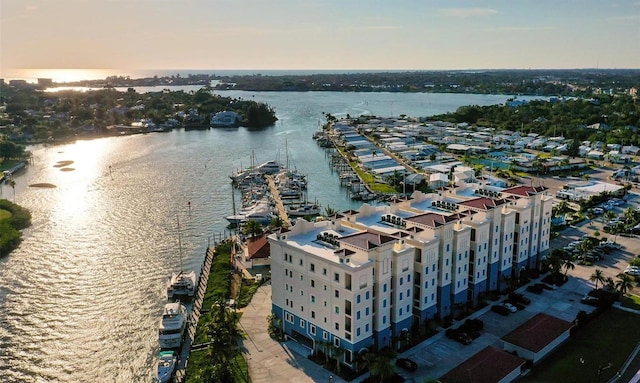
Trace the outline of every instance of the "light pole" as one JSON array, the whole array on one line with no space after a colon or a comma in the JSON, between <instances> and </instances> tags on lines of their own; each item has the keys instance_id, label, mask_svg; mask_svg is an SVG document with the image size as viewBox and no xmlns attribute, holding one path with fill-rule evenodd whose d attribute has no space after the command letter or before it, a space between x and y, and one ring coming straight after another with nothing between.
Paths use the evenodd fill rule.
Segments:
<instances>
[{"instance_id":1,"label":"light pole","mask_svg":"<svg viewBox=\"0 0 640 383\"><path fill-rule=\"evenodd\" d=\"M332 383L333 377L331 374L329 377L329 383Z\"/></svg>"}]
</instances>

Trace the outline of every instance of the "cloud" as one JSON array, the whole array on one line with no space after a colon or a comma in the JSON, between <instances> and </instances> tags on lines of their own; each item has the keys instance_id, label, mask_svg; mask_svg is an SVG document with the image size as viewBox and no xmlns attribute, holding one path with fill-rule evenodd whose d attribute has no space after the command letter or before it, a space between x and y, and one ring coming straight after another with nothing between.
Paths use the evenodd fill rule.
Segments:
<instances>
[{"instance_id":1,"label":"cloud","mask_svg":"<svg viewBox=\"0 0 640 383\"><path fill-rule=\"evenodd\" d=\"M442 9L442 11L445 15L455 17L466 17L487 16L497 14L498 12L497 10L488 8L449 8L447 9Z\"/></svg>"},{"instance_id":2,"label":"cloud","mask_svg":"<svg viewBox=\"0 0 640 383\"><path fill-rule=\"evenodd\" d=\"M488 28L484 29L484 31L491 32L518 32L539 31L548 31L556 29L553 27L548 26L538 27L512 27L506 26L504 27L498 27Z\"/></svg>"}]
</instances>

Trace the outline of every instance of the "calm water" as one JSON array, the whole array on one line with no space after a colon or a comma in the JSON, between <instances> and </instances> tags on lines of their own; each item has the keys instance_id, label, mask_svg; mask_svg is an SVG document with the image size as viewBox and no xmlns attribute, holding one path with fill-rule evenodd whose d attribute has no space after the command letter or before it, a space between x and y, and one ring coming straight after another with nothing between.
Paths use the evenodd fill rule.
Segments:
<instances>
[{"instance_id":1,"label":"calm water","mask_svg":"<svg viewBox=\"0 0 640 383\"><path fill-rule=\"evenodd\" d=\"M339 186L337 175L330 171L324 152L311 138L326 111L338 116L360 114L421 116L455 110L459 105L474 104L484 105L503 102L508 96L368 93L268 93L226 92L222 94L265 102L275 107L279 120L275 126L261 130L233 129L165 133L100 139L65 145L31 147L35 163L16 179L15 201L31 210L34 225L25 231L22 245L8 257L0 259L0 382L150 382L154 357L157 351L157 324L166 298L164 288L167 276L179 267L179 251L176 219L180 220L184 260L188 268L199 268L208 241L225 230L224 216L232 214L231 189L228 176L234 169L249 165L252 151L259 162L275 159L285 161L287 145L292 166L309 175L309 198L339 210L357 208ZM27 185L45 182L57 185L56 189L38 189ZM3 198L14 199L14 191L4 184L1 190ZM65 172L54 166L58 161L74 161Z\"/></svg>"}]
</instances>

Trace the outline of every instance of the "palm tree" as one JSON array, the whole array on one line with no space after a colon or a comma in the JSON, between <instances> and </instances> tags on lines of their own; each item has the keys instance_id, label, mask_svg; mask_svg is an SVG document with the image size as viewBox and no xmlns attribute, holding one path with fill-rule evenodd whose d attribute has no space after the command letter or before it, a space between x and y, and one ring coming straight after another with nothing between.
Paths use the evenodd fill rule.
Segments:
<instances>
[{"instance_id":1,"label":"palm tree","mask_svg":"<svg viewBox=\"0 0 640 383\"><path fill-rule=\"evenodd\" d=\"M244 230L243 230L245 234L250 236L253 237L257 236L263 233L263 230L261 224L257 221L253 220L249 220L245 225Z\"/></svg>"},{"instance_id":2,"label":"palm tree","mask_svg":"<svg viewBox=\"0 0 640 383\"><path fill-rule=\"evenodd\" d=\"M370 373L372 377L376 377L380 378L381 383L388 379L392 377L394 373L394 366L392 363L392 355L385 353L381 354L369 353L366 356L366 362L369 368Z\"/></svg>"},{"instance_id":3,"label":"palm tree","mask_svg":"<svg viewBox=\"0 0 640 383\"><path fill-rule=\"evenodd\" d=\"M334 216L332 215L336 214L336 210L330 206L328 204L325 208L325 216L327 217Z\"/></svg>"},{"instance_id":4,"label":"palm tree","mask_svg":"<svg viewBox=\"0 0 640 383\"><path fill-rule=\"evenodd\" d=\"M635 223L638 217L639 212L634 207L630 207L626 209L625 209L623 213L624 218L626 223L630 224L631 223Z\"/></svg>"},{"instance_id":5,"label":"palm tree","mask_svg":"<svg viewBox=\"0 0 640 383\"><path fill-rule=\"evenodd\" d=\"M336 361L336 370L339 375L341 368L341 360L346 350L338 346L333 345L332 348L332 354Z\"/></svg>"},{"instance_id":6,"label":"palm tree","mask_svg":"<svg viewBox=\"0 0 640 383\"><path fill-rule=\"evenodd\" d=\"M573 270L575 269L575 265L572 261L572 258L569 256L567 256L563 258L563 262L562 265L565 269L564 277L565 275L565 278L569 270Z\"/></svg>"},{"instance_id":7,"label":"palm tree","mask_svg":"<svg viewBox=\"0 0 640 383\"><path fill-rule=\"evenodd\" d=\"M604 284L604 283L606 279L602 270L600 269L596 269L592 275L590 277L590 281L596 282L595 283L595 290L599 289L598 288L598 284L599 282Z\"/></svg>"},{"instance_id":8,"label":"palm tree","mask_svg":"<svg viewBox=\"0 0 640 383\"><path fill-rule=\"evenodd\" d=\"M617 215L614 211L610 210L607 210L604 214L605 219L609 220L609 221L614 219L618 216Z\"/></svg>"},{"instance_id":9,"label":"palm tree","mask_svg":"<svg viewBox=\"0 0 640 383\"><path fill-rule=\"evenodd\" d=\"M624 296L627 292L633 288L633 278L627 274L623 273L617 275L618 280L615 283L615 287L620 293L620 294Z\"/></svg>"}]
</instances>

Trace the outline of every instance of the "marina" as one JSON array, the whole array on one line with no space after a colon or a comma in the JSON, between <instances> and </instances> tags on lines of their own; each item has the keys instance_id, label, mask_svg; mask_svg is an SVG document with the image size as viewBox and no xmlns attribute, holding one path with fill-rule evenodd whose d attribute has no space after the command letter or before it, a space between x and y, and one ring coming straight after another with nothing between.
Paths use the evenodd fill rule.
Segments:
<instances>
[{"instance_id":1,"label":"marina","mask_svg":"<svg viewBox=\"0 0 640 383\"><path fill-rule=\"evenodd\" d=\"M158 322L167 299L167 276L180 269L173 217L180 216L184 270L201 270L209 245L233 234L225 217L233 213L232 189L228 173L243 163L252 150L261 157L277 158L277 147L284 147L287 140L296 144L289 147L297 169L306 175L308 199L340 211L358 208L361 202L351 200L348 189L340 185L340 173L328 165L329 154L311 138L325 112L345 115L362 113L389 114L392 101L410 115L433 114L455 109L460 105L503 102L509 96L397 94L250 92L231 91L222 94L234 97L251 97L274 106L280 119L273 127L257 130L242 128L185 131L181 129L164 133L105 138L53 146L38 145L27 148L33 153L33 163L14 177L16 202L32 211L34 225L25 231L21 247L0 260L0 279L6 282L0 288L0 372L6 382L42 381L55 382L99 380L108 375L113 382L148 382L157 373L158 339ZM203 277L196 272L197 290L192 302L185 344L180 352L179 363L184 363L197 318L200 295L204 293ZM62 171L54 165L61 161L73 161L74 171ZM58 187L45 190L28 186L43 181ZM3 183L0 190L5 197L14 195L11 186Z\"/></svg>"}]
</instances>

